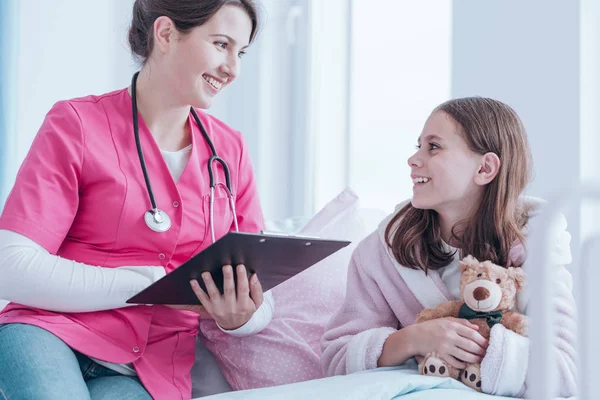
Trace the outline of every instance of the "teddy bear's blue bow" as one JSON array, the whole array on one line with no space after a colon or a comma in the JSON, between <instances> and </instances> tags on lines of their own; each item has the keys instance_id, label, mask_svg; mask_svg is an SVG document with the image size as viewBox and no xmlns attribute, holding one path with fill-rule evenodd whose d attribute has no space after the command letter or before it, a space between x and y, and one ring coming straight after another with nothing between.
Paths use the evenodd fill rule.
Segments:
<instances>
[{"instance_id":1,"label":"teddy bear's blue bow","mask_svg":"<svg viewBox=\"0 0 600 400\"><path fill-rule=\"evenodd\" d=\"M490 329L496 324L500 322L502 317L502 310L498 310L489 312L482 312L476 311L470 308L467 304L463 304L459 311L458 318L463 318L468 320L480 318L485 318L488 325Z\"/></svg>"}]
</instances>

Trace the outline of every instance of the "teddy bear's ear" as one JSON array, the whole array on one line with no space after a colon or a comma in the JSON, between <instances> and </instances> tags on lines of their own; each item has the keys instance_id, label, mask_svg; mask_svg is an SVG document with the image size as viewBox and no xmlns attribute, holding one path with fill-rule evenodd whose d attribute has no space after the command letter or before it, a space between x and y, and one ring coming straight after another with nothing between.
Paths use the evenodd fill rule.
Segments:
<instances>
[{"instance_id":1,"label":"teddy bear's ear","mask_svg":"<svg viewBox=\"0 0 600 400\"><path fill-rule=\"evenodd\" d=\"M460 269L461 273L466 271L467 269L472 268L478 267L479 263L479 261L471 255L469 255L460 261Z\"/></svg>"},{"instance_id":2,"label":"teddy bear's ear","mask_svg":"<svg viewBox=\"0 0 600 400\"><path fill-rule=\"evenodd\" d=\"M509 267L507 270L509 276L515 283L515 284L517 291L523 289L525 283L526 277L525 273L523 269L519 267Z\"/></svg>"}]
</instances>

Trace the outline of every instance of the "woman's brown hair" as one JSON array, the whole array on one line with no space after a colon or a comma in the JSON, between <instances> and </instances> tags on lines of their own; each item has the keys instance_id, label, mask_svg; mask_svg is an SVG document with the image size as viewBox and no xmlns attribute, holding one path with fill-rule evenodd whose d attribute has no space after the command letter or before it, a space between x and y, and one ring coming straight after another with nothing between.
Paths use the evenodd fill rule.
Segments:
<instances>
[{"instance_id":1,"label":"woman's brown hair","mask_svg":"<svg viewBox=\"0 0 600 400\"><path fill-rule=\"evenodd\" d=\"M471 97L450 100L437 107L432 113L443 112L456 123L459 135L464 139L471 151L483 155L490 152L494 153L500 158L500 166L498 174L485 188L480 202L467 219L460 222L452 228L452 239L457 243L461 256L471 255L481 260L489 260L499 265L509 266L509 250L516 243L524 241L522 230L523 224L518 207L519 197L531 179L532 160L526 132L521 120L513 109L504 103L488 98ZM442 239L438 214L433 210L417 209L409 202L392 219L386 227L385 238L396 259L401 265L414 269L421 269L427 273L428 269L438 269L448 265L453 261L454 253L446 248ZM455 233L460 224L460 234Z\"/></svg>"},{"instance_id":2,"label":"woman's brown hair","mask_svg":"<svg viewBox=\"0 0 600 400\"><path fill-rule=\"evenodd\" d=\"M153 47L153 27L155 20L162 16L166 16L171 19L180 33L185 34L189 32L194 28L204 24L224 6L229 5L239 7L247 13L252 23L252 27L249 42L253 41L256 36L259 25L259 10L254 0L136 0L133 6L132 19L128 37L131 52L144 64L151 54Z\"/></svg>"}]
</instances>

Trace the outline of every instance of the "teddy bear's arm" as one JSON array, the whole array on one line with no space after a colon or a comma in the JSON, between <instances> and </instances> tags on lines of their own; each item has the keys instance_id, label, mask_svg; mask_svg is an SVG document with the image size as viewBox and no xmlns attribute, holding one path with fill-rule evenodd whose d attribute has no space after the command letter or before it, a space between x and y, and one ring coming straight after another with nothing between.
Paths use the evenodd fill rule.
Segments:
<instances>
[{"instance_id":1,"label":"teddy bear's arm","mask_svg":"<svg viewBox=\"0 0 600 400\"><path fill-rule=\"evenodd\" d=\"M516 313L508 311L503 314L501 321L501 324L505 326L508 329L513 331L518 334L523 336L527 336L527 327L526 325L527 321L525 316L521 314Z\"/></svg>"},{"instance_id":2,"label":"teddy bear's arm","mask_svg":"<svg viewBox=\"0 0 600 400\"><path fill-rule=\"evenodd\" d=\"M417 317L416 322L418 323L430 320L447 317L457 317L461 307L464 303L460 301L452 301L443 303L432 309L426 309L421 312Z\"/></svg>"}]
</instances>

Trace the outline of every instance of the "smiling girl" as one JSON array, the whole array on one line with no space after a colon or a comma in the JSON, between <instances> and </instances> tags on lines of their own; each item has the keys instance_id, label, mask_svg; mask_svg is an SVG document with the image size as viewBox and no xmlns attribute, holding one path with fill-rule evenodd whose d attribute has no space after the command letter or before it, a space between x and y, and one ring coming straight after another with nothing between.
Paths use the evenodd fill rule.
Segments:
<instances>
[{"instance_id":1,"label":"smiling girl","mask_svg":"<svg viewBox=\"0 0 600 400\"><path fill-rule=\"evenodd\" d=\"M477 332L477 326L463 319L445 318L415 324L416 317L424 308L433 308L441 303L460 298L460 260L468 255L506 267L522 267L525 257L528 221L538 213L543 202L522 196L531 174L531 157L525 130L517 114L507 105L488 98L463 98L449 101L437 107L427 120L418 141L417 152L408 159L414 185L412 199L399 205L394 213L384 220L378 229L357 246L349 267L346 301L331 321L323 340L323 366L328 375L343 374L380 367L400 365L413 357L420 357L434 351L450 365L462 370L470 363L481 363L481 387L485 393L513 396L525 396L529 340L497 324L492 329L489 343ZM555 226L551 263L557 287L558 328L554 342L559 371L561 396L571 396L575 393L574 358L575 303L572 293L572 279L565 267L571 260L566 222L563 216ZM524 296L517 300L517 311L524 312L528 302Z\"/></svg>"}]
</instances>

